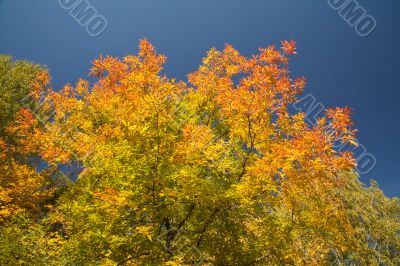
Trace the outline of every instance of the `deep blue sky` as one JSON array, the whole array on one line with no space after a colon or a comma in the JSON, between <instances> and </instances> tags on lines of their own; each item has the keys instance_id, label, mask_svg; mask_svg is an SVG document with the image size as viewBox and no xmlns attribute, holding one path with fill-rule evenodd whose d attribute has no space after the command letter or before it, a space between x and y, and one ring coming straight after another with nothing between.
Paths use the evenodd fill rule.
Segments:
<instances>
[{"instance_id":1,"label":"deep blue sky","mask_svg":"<svg viewBox=\"0 0 400 266\"><path fill-rule=\"evenodd\" d=\"M0 0L0 53L10 54L19 59L26 59L49 66L55 89L68 82L74 83L80 77L86 77L90 67L90 62L100 54L119 56L137 52L137 41L146 36L157 48L169 58L165 71L170 75L184 80L186 74L196 69L205 53L211 47L222 48L225 43L231 43L243 54L248 55L257 52L257 48L279 43L283 39L295 39L298 43L299 55L292 60L292 73L306 76L308 83L305 93L311 93L327 107L348 105L354 109L356 126L360 131L357 139L377 158L377 164L373 171L361 177L363 181L373 178L377 180L387 195L400 197L400 181L399 176L400 124L398 104L400 93L399 79L400 45L400 2L396 0L359 0L359 3L377 20L377 29L368 37L360 37L328 4L326 0L200 0L88 0L107 19L108 26L104 33L97 37L92 37L58 4L58 0Z\"/></svg>"}]
</instances>

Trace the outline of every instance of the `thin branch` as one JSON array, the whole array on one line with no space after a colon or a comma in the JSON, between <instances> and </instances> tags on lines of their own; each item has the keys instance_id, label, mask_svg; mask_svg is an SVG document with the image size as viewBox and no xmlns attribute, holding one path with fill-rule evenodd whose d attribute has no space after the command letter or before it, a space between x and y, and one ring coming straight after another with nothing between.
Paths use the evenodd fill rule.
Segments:
<instances>
[{"instance_id":1,"label":"thin branch","mask_svg":"<svg viewBox=\"0 0 400 266\"><path fill-rule=\"evenodd\" d=\"M195 203L192 203L190 206L188 211L186 215L182 221L178 224L177 228L178 230L181 229L186 222L190 217L196 205Z\"/></svg>"},{"instance_id":2,"label":"thin branch","mask_svg":"<svg viewBox=\"0 0 400 266\"><path fill-rule=\"evenodd\" d=\"M205 222L201 230L200 231L200 236L198 240L197 241L195 246L198 247L201 243L203 239L205 233L209 225L212 223L213 219L221 209L218 206L213 212L209 219Z\"/></svg>"}]
</instances>

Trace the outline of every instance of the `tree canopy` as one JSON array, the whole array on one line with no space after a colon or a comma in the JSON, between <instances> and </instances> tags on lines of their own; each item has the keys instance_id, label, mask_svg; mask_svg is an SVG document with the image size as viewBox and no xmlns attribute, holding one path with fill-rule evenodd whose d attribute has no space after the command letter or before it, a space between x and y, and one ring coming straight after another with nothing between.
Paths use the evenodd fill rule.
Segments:
<instances>
[{"instance_id":1,"label":"tree canopy","mask_svg":"<svg viewBox=\"0 0 400 266\"><path fill-rule=\"evenodd\" d=\"M356 163L350 151L344 152L335 149L337 143L357 145L349 107L328 109L315 125L308 124L304 113L294 113L288 110L305 87L305 79L292 77L289 68L289 58L297 53L294 41L284 41L280 48L270 46L260 49L258 54L247 58L228 44L222 51L211 49L196 72L188 74L188 82L168 78L162 70L167 58L157 53L148 40L141 40L138 55L128 55L121 59L109 56L94 60L91 72L96 81L79 80L76 85L67 85L61 90L52 90L48 72L41 69L32 81L31 72L18 74L17 83L30 84L29 104L24 103L18 113L14 111L21 97L11 104L0 104L1 114L9 114L5 131L13 139L12 143L3 137L0 143L1 170L0 175L0 264L11 265L305 265L400 265L400 204L398 198L387 198L374 181L369 187L360 182L355 169Z\"/></svg>"}]
</instances>

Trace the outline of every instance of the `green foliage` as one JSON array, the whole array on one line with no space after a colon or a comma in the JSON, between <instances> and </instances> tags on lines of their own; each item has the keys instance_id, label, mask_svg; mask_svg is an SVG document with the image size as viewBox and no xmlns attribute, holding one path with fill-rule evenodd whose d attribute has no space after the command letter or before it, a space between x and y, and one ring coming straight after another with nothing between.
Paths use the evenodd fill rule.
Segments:
<instances>
[{"instance_id":1,"label":"green foliage","mask_svg":"<svg viewBox=\"0 0 400 266\"><path fill-rule=\"evenodd\" d=\"M22 100L31 92L32 86L36 79L38 74L45 70L42 66L25 61L15 60L10 56L4 55L0 55L0 137L4 137L5 133L5 128L10 122L14 121L15 116L22 106Z\"/></svg>"}]
</instances>

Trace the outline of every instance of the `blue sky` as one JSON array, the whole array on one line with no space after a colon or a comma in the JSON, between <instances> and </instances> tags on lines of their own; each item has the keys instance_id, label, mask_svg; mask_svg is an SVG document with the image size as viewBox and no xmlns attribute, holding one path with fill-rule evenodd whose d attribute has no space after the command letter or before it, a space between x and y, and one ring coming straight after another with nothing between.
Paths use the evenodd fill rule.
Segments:
<instances>
[{"instance_id":1,"label":"blue sky","mask_svg":"<svg viewBox=\"0 0 400 266\"><path fill-rule=\"evenodd\" d=\"M293 58L291 69L294 75L303 75L309 80L304 94L312 93L325 107L348 106L353 107L356 126L360 131L358 135L359 142L377 159L376 167L360 178L366 183L371 178L376 179L388 196L400 196L400 181L399 176L400 124L398 102L400 94L398 77L400 57L400 17L398 13L400 2L396 0L359 0L358 2L377 22L376 30L363 38L329 5L327 0L255 0L251 1L233 0L93 0L88 1L109 23L102 35L93 37L65 10L61 7L58 0L0 0L0 53L10 54L19 59L26 59L48 66L52 73L54 87L58 89L68 82L73 83L82 77L87 77L91 61L100 54L118 56L136 52L138 40L147 37L158 49L168 57L166 72L169 76L184 79L186 74L196 69L201 59L211 47L222 48L225 43L232 43L244 56L257 52L257 48L273 44L279 44L281 40L294 39L298 44L299 55Z\"/></svg>"}]
</instances>

